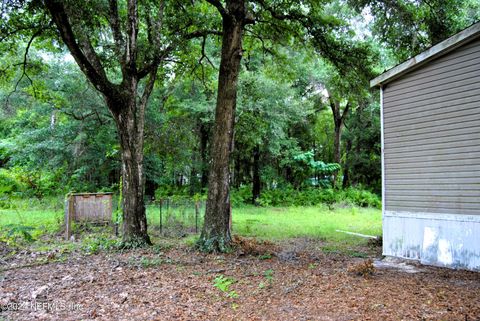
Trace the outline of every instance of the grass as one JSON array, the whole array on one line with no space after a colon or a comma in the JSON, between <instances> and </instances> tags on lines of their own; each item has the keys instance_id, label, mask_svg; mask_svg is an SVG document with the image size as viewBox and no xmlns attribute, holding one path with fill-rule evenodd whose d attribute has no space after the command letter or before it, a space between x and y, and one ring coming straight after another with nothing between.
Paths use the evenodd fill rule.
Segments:
<instances>
[{"instance_id":1,"label":"grass","mask_svg":"<svg viewBox=\"0 0 480 321\"><path fill-rule=\"evenodd\" d=\"M234 234L268 240L282 240L301 237L317 239L327 242L324 251L337 251L340 245L349 245L364 244L367 240L336 231L343 230L371 235L381 235L381 211L377 209L350 207L338 207L331 210L327 206L293 207L278 208L268 207L241 206L233 209L233 221L232 228ZM30 208L25 200L18 206L14 206L14 209L0 209L0 233L7 231L13 225L29 226L36 228L31 234L36 239L43 234L52 233L61 230L63 223L63 215L62 204L43 206L37 205ZM179 236L187 235L195 230L195 217L193 208L183 208L179 208L162 211L165 233L176 228L183 232ZM148 206L147 211L148 224L152 230L158 231L159 221L159 206ZM204 218L199 216L198 225L200 231ZM192 236L187 237L187 242L191 242ZM203 207L200 212L203 217L204 211Z\"/></svg>"},{"instance_id":2,"label":"grass","mask_svg":"<svg viewBox=\"0 0 480 321\"><path fill-rule=\"evenodd\" d=\"M17 209L13 210L9 209L10 210L0 210L0 230L13 226L22 226L34 228L32 235L35 238L46 233L53 233L59 229L63 222L63 212L60 211L35 209L33 210L21 210Z\"/></svg>"},{"instance_id":3,"label":"grass","mask_svg":"<svg viewBox=\"0 0 480 321\"><path fill-rule=\"evenodd\" d=\"M336 230L343 230L376 236L381 234L381 211L376 209L366 208L338 208L331 210L323 206L318 206L314 207L265 208L249 207L234 209L233 214L233 228L235 233L245 236L253 236L265 239L278 240L300 237L316 238L328 241L353 241L358 240L358 237L337 232Z\"/></svg>"}]
</instances>

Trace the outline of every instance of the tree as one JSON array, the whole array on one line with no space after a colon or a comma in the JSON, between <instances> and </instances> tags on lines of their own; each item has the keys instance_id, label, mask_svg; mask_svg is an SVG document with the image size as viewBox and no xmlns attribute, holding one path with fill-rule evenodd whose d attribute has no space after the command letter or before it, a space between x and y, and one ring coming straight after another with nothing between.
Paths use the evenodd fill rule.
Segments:
<instances>
[{"instance_id":1,"label":"tree","mask_svg":"<svg viewBox=\"0 0 480 321\"><path fill-rule=\"evenodd\" d=\"M99 6L95 8L79 6L73 6L73 3L53 0L46 0L45 5L58 31L60 37L69 50L82 71L93 85L104 97L106 104L114 118L120 142L122 160L123 202L123 240L125 244L151 244L147 231L147 223L144 202L144 187L145 179L143 165L144 123L145 108L154 85L158 68L170 49L162 45L159 27L163 24L164 2L155 9L155 17L151 17L150 12L146 14L148 38L156 45L149 48L153 51L153 55L149 57L144 51L142 58L139 43L139 10L137 1L128 0L125 21L122 21L117 1L109 1L107 9ZM109 30L121 72L121 81L115 83L109 79L100 55L94 48L94 44L86 35L90 32L107 32L106 26L102 26L102 30L91 30L91 14L100 15L107 19ZM136 99L140 81L148 75L148 79L140 99ZM139 64L139 59L146 59Z\"/></svg>"},{"instance_id":2,"label":"tree","mask_svg":"<svg viewBox=\"0 0 480 321\"><path fill-rule=\"evenodd\" d=\"M237 94L237 83L240 70L240 63L242 56L242 44L244 29L246 25L254 22L247 8L245 0L227 0L225 8L219 0L206 0L217 9L222 18L222 43L221 56L218 80L218 87L212 145L212 163L209 176L208 192L204 224L199 242L200 247L210 251L224 251L231 242L230 226L231 222L230 185L230 172L229 168L230 154L233 148L233 141L235 114Z\"/></svg>"},{"instance_id":3,"label":"tree","mask_svg":"<svg viewBox=\"0 0 480 321\"><path fill-rule=\"evenodd\" d=\"M294 81L285 78L283 73L264 63L252 70L252 66L241 74L242 77L239 84L239 102L235 135L235 143L236 149L234 153L236 186L238 187L241 183L252 183L252 203L258 205L258 199L261 193L262 187L266 183L266 179L262 177L262 172L265 167L272 167L274 163L267 160L274 161L280 157L283 150L296 146L297 142L289 137L287 132L290 126L303 121L313 111L312 104L307 101L300 103L301 97L294 87ZM252 65L253 61L248 63Z\"/></svg>"},{"instance_id":4,"label":"tree","mask_svg":"<svg viewBox=\"0 0 480 321\"><path fill-rule=\"evenodd\" d=\"M342 71L362 67L358 62L358 58L368 55L369 51L362 46L351 47L351 43L338 35L340 30L344 31L348 27L346 22L324 11L327 3L320 3L316 1L303 1L293 4L289 1L272 1L258 0L254 1L238 0L227 0L225 6L219 0L206 0L217 9L222 18L223 33L222 40L222 50L219 74L215 124L213 135L212 150L212 163L209 179L209 186L204 226L199 242L200 247L210 251L223 251L231 241L230 228L231 213L229 193L230 175L230 154L233 148L233 141L237 86L237 82L242 54L242 40L246 25L260 21L262 26L258 28L259 39L263 36L279 39L284 38L288 40L295 37L304 44L306 39L311 40L318 52Z\"/></svg>"},{"instance_id":5,"label":"tree","mask_svg":"<svg viewBox=\"0 0 480 321\"><path fill-rule=\"evenodd\" d=\"M381 193L381 157L380 128L380 110L377 97L373 96L367 98L357 106L347 121L346 128L344 135L345 145L345 164L343 170L344 179L343 182L343 187L348 187L350 184L355 185L359 185L370 188L377 193Z\"/></svg>"},{"instance_id":6,"label":"tree","mask_svg":"<svg viewBox=\"0 0 480 321\"><path fill-rule=\"evenodd\" d=\"M348 116L350 109L350 103L348 100L345 104L342 111L341 103L339 100L335 100L329 92L329 104L333 115L334 129L334 162L340 164L341 160L341 151L340 147L342 130L347 116Z\"/></svg>"},{"instance_id":7,"label":"tree","mask_svg":"<svg viewBox=\"0 0 480 321\"><path fill-rule=\"evenodd\" d=\"M12 90L18 74L5 79L6 83L0 90L1 105L8 103L8 114L2 117L4 132L0 141L0 145L8 159L5 165L22 178L28 179L34 193L38 197L71 191L90 191L94 189L109 188L118 183L119 169L118 143L111 133L115 128L112 118L97 91L89 85L84 76L72 62L60 62L51 55L40 57L38 52L30 52L30 61L36 60L41 68L37 73L30 73L31 80L35 84L36 98L32 94L32 88L27 83L12 94ZM26 196L31 194L26 190Z\"/></svg>"},{"instance_id":8,"label":"tree","mask_svg":"<svg viewBox=\"0 0 480 321\"><path fill-rule=\"evenodd\" d=\"M143 151L144 143L145 110L157 77L157 71L176 49L183 44L184 40L207 35L210 31L192 30L192 23L199 22L188 16L188 11L182 4L172 1L119 1L115 0L91 2L80 6L74 1L46 0L42 3L21 1L8 12L1 15L5 18L2 26L17 26L9 35L20 34L14 31L31 30L31 21L40 20L47 15L51 18L53 24L42 25L38 32L34 32L31 39L40 35L49 39L59 39L66 46L83 73L91 83L102 95L115 123L121 152L123 188L123 241L125 245L150 244L147 228L144 201L144 192L145 180ZM204 26L208 24L197 24Z\"/></svg>"}]
</instances>

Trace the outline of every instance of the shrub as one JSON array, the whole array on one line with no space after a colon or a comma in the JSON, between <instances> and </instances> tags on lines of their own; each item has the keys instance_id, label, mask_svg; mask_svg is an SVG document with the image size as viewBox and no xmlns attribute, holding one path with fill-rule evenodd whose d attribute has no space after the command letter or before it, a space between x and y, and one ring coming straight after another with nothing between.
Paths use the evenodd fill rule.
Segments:
<instances>
[{"instance_id":1,"label":"shrub","mask_svg":"<svg viewBox=\"0 0 480 321\"><path fill-rule=\"evenodd\" d=\"M303 190L298 190L291 188L287 188L283 189L279 189L265 190L262 192L258 202L261 206L310 206L320 204L325 204L330 205L341 202L362 207L368 207L381 208L381 199L375 194L366 190L351 188L345 190L323 189L312 188Z\"/></svg>"},{"instance_id":2,"label":"shrub","mask_svg":"<svg viewBox=\"0 0 480 321\"><path fill-rule=\"evenodd\" d=\"M233 206L238 206L243 204L247 204L251 203L252 199L252 190L250 186L241 186L240 188L232 190L230 196L231 202Z\"/></svg>"},{"instance_id":3,"label":"shrub","mask_svg":"<svg viewBox=\"0 0 480 321\"><path fill-rule=\"evenodd\" d=\"M8 171L4 169L0 169L0 195L3 194L9 194L13 193L18 192L22 189L22 183L17 180L13 174Z\"/></svg>"},{"instance_id":4,"label":"shrub","mask_svg":"<svg viewBox=\"0 0 480 321\"><path fill-rule=\"evenodd\" d=\"M366 207L381 208L381 200L378 195L362 188L350 188L342 190L327 188L322 189L313 187L299 190L291 186L287 186L282 188L268 189L263 190L258 200L258 204L265 207L272 206L284 207L291 206L312 206L320 204L332 205L336 203L344 203L361 207ZM245 185L237 189L232 189L230 197L233 206L240 206L246 204L251 204L252 196L251 186ZM163 188L156 191L156 198L167 197L174 200L191 200L192 196L190 196L183 190ZM193 198L205 200L206 194L196 194Z\"/></svg>"}]
</instances>

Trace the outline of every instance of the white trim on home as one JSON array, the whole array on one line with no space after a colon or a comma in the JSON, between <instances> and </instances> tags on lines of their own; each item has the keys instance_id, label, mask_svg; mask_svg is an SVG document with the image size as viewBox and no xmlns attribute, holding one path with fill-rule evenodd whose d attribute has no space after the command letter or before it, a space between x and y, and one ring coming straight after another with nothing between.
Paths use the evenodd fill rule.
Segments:
<instances>
[{"instance_id":1,"label":"white trim on home","mask_svg":"<svg viewBox=\"0 0 480 321\"><path fill-rule=\"evenodd\" d=\"M384 155L384 125L383 104L383 87L380 87L380 110L381 132L381 181L382 187L381 185L382 191L381 199L382 201L382 226L384 225L383 222L385 215L385 194L386 196L385 187L385 167L384 160L385 162Z\"/></svg>"}]
</instances>

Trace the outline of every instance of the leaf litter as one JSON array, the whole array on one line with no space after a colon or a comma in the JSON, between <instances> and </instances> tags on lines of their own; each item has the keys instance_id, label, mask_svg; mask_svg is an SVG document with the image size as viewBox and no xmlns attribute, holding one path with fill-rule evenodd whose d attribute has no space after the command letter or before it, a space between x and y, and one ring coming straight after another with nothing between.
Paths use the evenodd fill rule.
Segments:
<instances>
[{"instance_id":1,"label":"leaf litter","mask_svg":"<svg viewBox=\"0 0 480 321\"><path fill-rule=\"evenodd\" d=\"M303 239L281 243L276 243L236 238L237 250L228 254L207 254L196 252L181 244L161 252L149 248L122 252L105 252L94 255L71 253L64 262L53 261L47 264L26 266L4 271L0 275L0 320L48 320L480 320L480 273L422 266L407 262L398 263L401 268L392 263L384 264L375 257L360 258L338 253L323 252L316 241ZM220 291L215 284L221 279L236 280L228 285L228 292ZM415 267L416 274L405 271L405 265Z\"/></svg>"}]
</instances>

